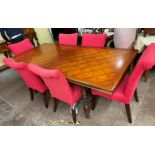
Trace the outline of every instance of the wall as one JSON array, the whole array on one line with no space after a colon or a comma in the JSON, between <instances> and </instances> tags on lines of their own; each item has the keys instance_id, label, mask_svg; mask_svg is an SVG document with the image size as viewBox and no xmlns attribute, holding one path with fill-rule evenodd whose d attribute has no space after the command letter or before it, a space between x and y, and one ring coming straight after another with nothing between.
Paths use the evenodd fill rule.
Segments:
<instances>
[{"instance_id":1,"label":"wall","mask_svg":"<svg viewBox=\"0 0 155 155\"><path fill-rule=\"evenodd\" d=\"M36 33L40 44L47 43L53 43L53 38L48 28L34 28L34 29Z\"/></svg>"}]
</instances>

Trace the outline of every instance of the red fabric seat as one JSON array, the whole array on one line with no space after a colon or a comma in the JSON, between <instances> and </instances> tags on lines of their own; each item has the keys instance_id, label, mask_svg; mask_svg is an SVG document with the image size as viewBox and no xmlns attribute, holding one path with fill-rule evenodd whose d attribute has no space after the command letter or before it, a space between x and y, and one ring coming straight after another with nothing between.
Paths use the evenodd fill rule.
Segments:
<instances>
[{"instance_id":1,"label":"red fabric seat","mask_svg":"<svg viewBox=\"0 0 155 155\"><path fill-rule=\"evenodd\" d=\"M101 96L106 98L112 100L123 103L126 105L126 108L129 122L133 121L131 120L130 111L127 110L130 110L130 105L131 101L136 89L140 79L144 71L147 70L151 69L155 63L155 45L154 43L152 44L146 48L139 60L131 75L130 76L126 75L118 87L112 95L108 94L95 90L91 90L93 96L94 95ZM95 107L95 105L92 106Z\"/></svg>"},{"instance_id":2,"label":"red fabric seat","mask_svg":"<svg viewBox=\"0 0 155 155\"><path fill-rule=\"evenodd\" d=\"M52 97L60 100L70 105L71 107L72 114L73 118L73 121L76 122L76 103L80 98L82 96L81 87L77 85L73 84L69 84L62 72L58 70L48 70L40 67L34 64L29 64L28 68L29 68L30 72L31 71L42 78L44 82L48 88ZM56 111L56 108L55 110L52 111ZM56 102L53 103L56 104ZM56 107L55 105L54 107Z\"/></svg>"},{"instance_id":3,"label":"red fabric seat","mask_svg":"<svg viewBox=\"0 0 155 155\"><path fill-rule=\"evenodd\" d=\"M92 89L92 94L95 95L101 96L111 100L114 100L118 102L122 102L128 104L129 103L127 98L124 93L125 88L127 84L129 77L130 76L126 75L116 90L113 94L108 94L103 92L97 91Z\"/></svg>"},{"instance_id":4,"label":"red fabric seat","mask_svg":"<svg viewBox=\"0 0 155 155\"><path fill-rule=\"evenodd\" d=\"M97 47L104 47L106 42L107 34L103 33L105 34L93 34L83 33L82 36L82 46Z\"/></svg>"},{"instance_id":5,"label":"red fabric seat","mask_svg":"<svg viewBox=\"0 0 155 155\"><path fill-rule=\"evenodd\" d=\"M77 43L78 33L66 34L60 33L59 36L59 44L68 45L77 45Z\"/></svg>"},{"instance_id":6,"label":"red fabric seat","mask_svg":"<svg viewBox=\"0 0 155 155\"><path fill-rule=\"evenodd\" d=\"M28 38L24 39L23 41L16 43L8 45L8 47L11 51L13 53L16 55L19 55L27 52L31 50L32 48L33 50L33 45L32 44L29 40Z\"/></svg>"}]
</instances>

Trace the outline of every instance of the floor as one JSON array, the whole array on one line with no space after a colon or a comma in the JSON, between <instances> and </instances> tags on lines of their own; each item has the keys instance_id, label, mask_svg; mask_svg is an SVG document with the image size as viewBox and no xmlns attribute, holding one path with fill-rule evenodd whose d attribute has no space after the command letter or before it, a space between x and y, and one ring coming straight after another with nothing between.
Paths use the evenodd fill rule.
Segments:
<instances>
[{"instance_id":1,"label":"floor","mask_svg":"<svg viewBox=\"0 0 155 155\"><path fill-rule=\"evenodd\" d=\"M16 72L10 69L6 69L0 73L0 125L19 126L25 126L29 125L34 126L41 126L64 125L73 125L69 107L66 103L59 102L57 112L52 112L52 99L50 102L48 110L45 108L41 93L40 95L38 92L35 96L34 101L30 101L29 92L27 88L24 84L22 80L17 74ZM124 105L120 103L108 100L102 98L98 98L97 103L98 103L96 109L90 113L92 119L85 119L83 112L83 108L82 99L78 102L77 106L79 111L77 118L78 121L76 125L89 126L115 126L113 125L120 126L145 125L155 125L155 104L154 102L155 98L154 93L155 95L155 68L150 73L149 79L147 83L144 82L144 78L142 77L140 82L138 86L138 92L140 101L137 103L134 98L131 104L131 108L133 120L132 124L128 123Z\"/></svg>"}]
</instances>

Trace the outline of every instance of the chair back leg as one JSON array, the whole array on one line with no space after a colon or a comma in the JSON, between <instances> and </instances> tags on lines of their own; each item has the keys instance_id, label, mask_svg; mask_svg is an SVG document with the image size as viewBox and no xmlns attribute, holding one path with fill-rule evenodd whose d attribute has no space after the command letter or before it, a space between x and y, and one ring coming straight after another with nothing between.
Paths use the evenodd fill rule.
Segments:
<instances>
[{"instance_id":1,"label":"chair back leg","mask_svg":"<svg viewBox=\"0 0 155 155\"><path fill-rule=\"evenodd\" d=\"M92 105L91 106L92 110L94 110L96 106L96 98L97 96L96 95L92 95Z\"/></svg>"},{"instance_id":2,"label":"chair back leg","mask_svg":"<svg viewBox=\"0 0 155 155\"><path fill-rule=\"evenodd\" d=\"M128 118L129 123L132 123L131 111L130 106L129 104L125 104L126 113Z\"/></svg>"},{"instance_id":3,"label":"chair back leg","mask_svg":"<svg viewBox=\"0 0 155 155\"><path fill-rule=\"evenodd\" d=\"M147 69L144 73L145 82L149 81L148 80L149 72Z\"/></svg>"},{"instance_id":4,"label":"chair back leg","mask_svg":"<svg viewBox=\"0 0 155 155\"><path fill-rule=\"evenodd\" d=\"M30 96L31 102L34 98L33 88L32 90L32 88L29 88Z\"/></svg>"},{"instance_id":5,"label":"chair back leg","mask_svg":"<svg viewBox=\"0 0 155 155\"><path fill-rule=\"evenodd\" d=\"M53 112L56 112L57 108L57 99L55 98L53 98Z\"/></svg>"},{"instance_id":6,"label":"chair back leg","mask_svg":"<svg viewBox=\"0 0 155 155\"><path fill-rule=\"evenodd\" d=\"M48 108L48 101L47 92L46 90L43 94L44 104L45 102L45 107Z\"/></svg>"},{"instance_id":7,"label":"chair back leg","mask_svg":"<svg viewBox=\"0 0 155 155\"><path fill-rule=\"evenodd\" d=\"M137 87L134 93L134 96L136 101L139 102L138 94Z\"/></svg>"}]
</instances>

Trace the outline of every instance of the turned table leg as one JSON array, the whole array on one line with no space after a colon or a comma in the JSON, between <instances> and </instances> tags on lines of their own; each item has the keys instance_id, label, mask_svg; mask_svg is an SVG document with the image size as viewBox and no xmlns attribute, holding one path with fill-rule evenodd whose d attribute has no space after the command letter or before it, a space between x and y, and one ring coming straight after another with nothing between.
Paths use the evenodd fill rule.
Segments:
<instances>
[{"instance_id":1,"label":"turned table leg","mask_svg":"<svg viewBox=\"0 0 155 155\"><path fill-rule=\"evenodd\" d=\"M86 119L90 119L90 114L89 116L90 109L90 105L88 101L87 95L87 91L85 87L82 87L82 91L84 106L84 112Z\"/></svg>"}]
</instances>

